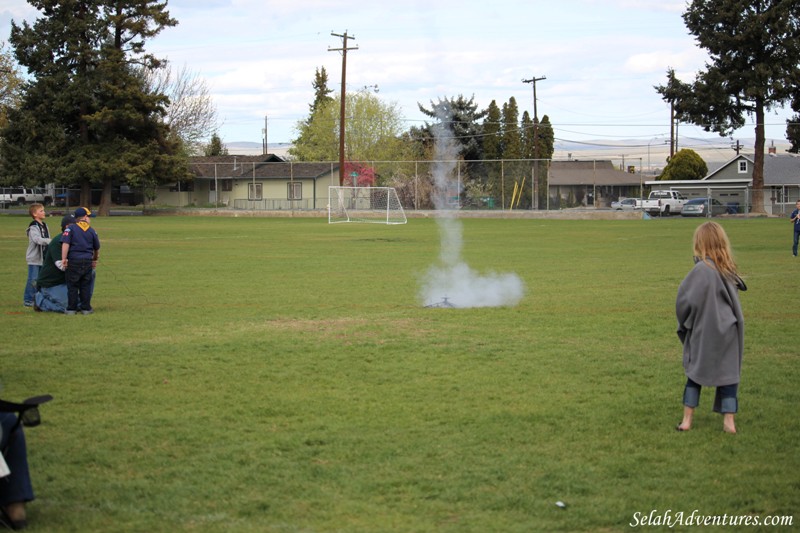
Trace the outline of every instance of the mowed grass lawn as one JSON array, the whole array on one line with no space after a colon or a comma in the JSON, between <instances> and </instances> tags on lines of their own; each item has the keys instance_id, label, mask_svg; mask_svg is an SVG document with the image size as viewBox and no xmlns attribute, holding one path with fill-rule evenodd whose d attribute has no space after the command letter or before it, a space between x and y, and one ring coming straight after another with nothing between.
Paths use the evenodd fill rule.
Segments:
<instances>
[{"instance_id":1,"label":"mowed grass lawn","mask_svg":"<svg viewBox=\"0 0 800 533\"><path fill-rule=\"evenodd\" d=\"M795 528L800 520L800 424L797 413L800 402L800 261L790 256L791 227L781 219L723 220L750 291L741 294L747 327L737 436L723 435L721 418L711 412L713 390L704 391L693 432L677 433L684 379L673 311L677 286L692 266L691 237L700 220L575 221L463 219L464 260L478 272L517 273L528 287L522 302L514 308L427 309L417 299L420 278L439 258L439 234L434 219L411 219L406 226L327 224L324 219L185 217L102 217L92 220L103 244L92 317L37 313L22 307L27 217L1 216L0 221L1 397L13 400L48 392L56 399L42 408L43 424L26 432L37 500L29 506L30 531L460 532L623 531L651 512L711 515L793 516ZM60 217L47 220L55 231Z\"/></svg>"}]
</instances>

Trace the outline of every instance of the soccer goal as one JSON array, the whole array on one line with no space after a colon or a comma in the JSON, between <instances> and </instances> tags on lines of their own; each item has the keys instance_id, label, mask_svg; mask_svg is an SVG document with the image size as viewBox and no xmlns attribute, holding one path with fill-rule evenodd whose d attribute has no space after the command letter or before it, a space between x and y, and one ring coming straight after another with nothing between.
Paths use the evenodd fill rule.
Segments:
<instances>
[{"instance_id":1,"label":"soccer goal","mask_svg":"<svg viewBox=\"0 0 800 533\"><path fill-rule=\"evenodd\" d=\"M358 187L330 186L329 191L328 216L329 223L354 222L393 224L404 224L408 222L406 216L394 187Z\"/></svg>"}]
</instances>

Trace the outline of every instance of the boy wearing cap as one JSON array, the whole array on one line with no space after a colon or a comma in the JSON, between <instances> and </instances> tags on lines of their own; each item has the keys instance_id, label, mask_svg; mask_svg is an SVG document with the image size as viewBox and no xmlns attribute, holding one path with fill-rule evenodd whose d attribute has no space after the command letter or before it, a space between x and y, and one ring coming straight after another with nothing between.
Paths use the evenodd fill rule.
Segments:
<instances>
[{"instance_id":1,"label":"boy wearing cap","mask_svg":"<svg viewBox=\"0 0 800 533\"><path fill-rule=\"evenodd\" d=\"M79 309L85 315L92 313L91 301L92 293L91 286L93 270L96 266L99 256L100 242L96 232L90 225L89 219L91 212L88 208L80 207L74 211L75 222L66 227L61 238L61 256L62 266L66 269L67 299L67 307L65 314L74 315Z\"/></svg>"},{"instance_id":2,"label":"boy wearing cap","mask_svg":"<svg viewBox=\"0 0 800 533\"><path fill-rule=\"evenodd\" d=\"M50 242L49 230L44 221L46 215L43 204L35 203L29 207L29 214L33 220L29 225L26 232L29 241L26 253L26 261L28 265L28 275L24 292L24 306L29 307L34 305L35 286L33 282L37 279L43 260L43 253L45 248Z\"/></svg>"},{"instance_id":3,"label":"boy wearing cap","mask_svg":"<svg viewBox=\"0 0 800 533\"><path fill-rule=\"evenodd\" d=\"M43 260L43 264L36 282L37 290L35 297L34 310L64 313L68 304L68 293L64 269L61 262L61 236L67 227L76 221L73 214L66 214L61 221L61 232L54 236L45 250ZM91 278L90 293L93 292L95 277L93 268Z\"/></svg>"}]
</instances>

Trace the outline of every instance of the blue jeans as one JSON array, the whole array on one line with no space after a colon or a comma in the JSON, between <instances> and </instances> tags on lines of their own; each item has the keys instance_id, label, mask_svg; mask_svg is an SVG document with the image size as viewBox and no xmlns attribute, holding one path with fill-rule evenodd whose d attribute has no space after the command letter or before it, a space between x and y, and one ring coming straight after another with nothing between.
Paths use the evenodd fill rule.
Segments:
<instances>
[{"instance_id":1,"label":"blue jeans","mask_svg":"<svg viewBox=\"0 0 800 533\"><path fill-rule=\"evenodd\" d=\"M738 389L738 384L730 384L732 385L718 386L716 389L713 411L721 414L730 413L736 413L738 410L738 401L737 397ZM683 404L688 407L695 408L698 406L702 387L688 377L683 397Z\"/></svg>"},{"instance_id":2,"label":"blue jeans","mask_svg":"<svg viewBox=\"0 0 800 533\"><path fill-rule=\"evenodd\" d=\"M798 252L798 244L800 240L800 231L795 231L794 233L793 246L792 251L794 256L797 256Z\"/></svg>"},{"instance_id":3,"label":"blue jeans","mask_svg":"<svg viewBox=\"0 0 800 533\"><path fill-rule=\"evenodd\" d=\"M28 275L24 293L24 303L27 307L33 305L34 299L34 295L36 291L34 283L37 280L41 266L39 265L32 265L28 264Z\"/></svg>"},{"instance_id":4,"label":"blue jeans","mask_svg":"<svg viewBox=\"0 0 800 533\"><path fill-rule=\"evenodd\" d=\"M67 308L68 302L68 291L66 283L50 287L40 287L35 296L35 302L37 307L43 311L64 313ZM94 288L96 272L92 269L91 277L91 281L89 289L89 298L91 298ZM78 306L80 307L80 298Z\"/></svg>"},{"instance_id":5,"label":"blue jeans","mask_svg":"<svg viewBox=\"0 0 800 533\"><path fill-rule=\"evenodd\" d=\"M28 466L26 443L22 426L17 427L13 432L9 432L17 422L17 414L0 412L0 425L2 429L2 438L0 438L0 449L4 451L3 455L11 473L10 475L0 479L0 506L5 506L11 503L32 501L34 497Z\"/></svg>"}]
</instances>

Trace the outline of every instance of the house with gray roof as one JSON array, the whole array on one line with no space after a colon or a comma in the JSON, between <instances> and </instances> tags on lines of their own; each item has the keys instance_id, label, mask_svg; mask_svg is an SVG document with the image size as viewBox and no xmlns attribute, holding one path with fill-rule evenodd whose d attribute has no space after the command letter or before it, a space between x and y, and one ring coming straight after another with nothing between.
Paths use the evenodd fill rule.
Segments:
<instances>
[{"instance_id":1,"label":"house with gray roof","mask_svg":"<svg viewBox=\"0 0 800 533\"><path fill-rule=\"evenodd\" d=\"M688 197L702 197L711 196L730 206L736 206L739 212L744 212L744 206L750 205L752 194L752 176L754 161L751 155L739 154L700 180L666 181L646 181L647 186L678 190ZM800 156L793 154L767 154L764 160L764 209L768 214L783 215L790 213L800 196Z\"/></svg>"},{"instance_id":2,"label":"house with gray roof","mask_svg":"<svg viewBox=\"0 0 800 533\"><path fill-rule=\"evenodd\" d=\"M565 161L551 161L548 176L549 208L570 207L579 206L610 207L611 202L620 198L631 197L640 197L643 185L643 179L641 173L626 172L617 168L610 160L569 160Z\"/></svg>"}]
</instances>

